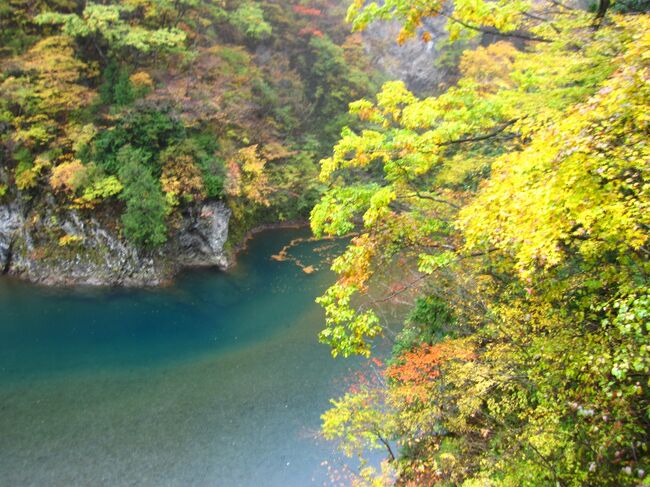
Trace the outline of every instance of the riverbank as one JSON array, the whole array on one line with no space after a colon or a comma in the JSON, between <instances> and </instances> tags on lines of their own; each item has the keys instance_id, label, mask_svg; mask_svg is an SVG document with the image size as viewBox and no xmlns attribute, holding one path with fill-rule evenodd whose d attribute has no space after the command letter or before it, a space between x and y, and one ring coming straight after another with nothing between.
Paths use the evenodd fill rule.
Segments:
<instances>
[{"instance_id":1,"label":"riverbank","mask_svg":"<svg viewBox=\"0 0 650 487\"><path fill-rule=\"evenodd\" d=\"M119 225L119 216L112 207L107 207L90 215L79 209L59 207L52 202L42 201L37 205L25 199L17 199L0 207L0 267L3 272L29 282L55 286L74 286L79 285L96 286L145 287L167 285L181 269L188 267L215 267L227 269L228 261L224 247L227 240L231 211L223 201L207 201L187 208L172 222L165 244L156 250L143 249L124 238Z\"/></svg>"},{"instance_id":2,"label":"riverbank","mask_svg":"<svg viewBox=\"0 0 650 487\"><path fill-rule=\"evenodd\" d=\"M126 241L117 229L116 217L108 211L97 216L89 217L79 210L55 210L52 205L30 206L16 202L0 206L0 267L2 274L43 286L75 286L154 287L171 285L178 274L186 269L215 268L226 271L236 266L238 255L247 248L248 242L262 231L303 228L308 226L307 220L295 220L258 224L244 232L237 228L232 232L232 227L242 223L232 221L230 209L224 201L211 201L195 207L187 207L172 224L167 243L159 249L150 251L138 248Z\"/></svg>"},{"instance_id":3,"label":"riverbank","mask_svg":"<svg viewBox=\"0 0 650 487\"><path fill-rule=\"evenodd\" d=\"M284 230L305 228L309 227L309 222L306 220L294 220L282 222L260 224L245 232L242 238L235 244L229 252L229 267L232 267L236 265L236 258L239 253L247 249L250 240L251 240L260 233L267 231L278 230Z\"/></svg>"}]
</instances>

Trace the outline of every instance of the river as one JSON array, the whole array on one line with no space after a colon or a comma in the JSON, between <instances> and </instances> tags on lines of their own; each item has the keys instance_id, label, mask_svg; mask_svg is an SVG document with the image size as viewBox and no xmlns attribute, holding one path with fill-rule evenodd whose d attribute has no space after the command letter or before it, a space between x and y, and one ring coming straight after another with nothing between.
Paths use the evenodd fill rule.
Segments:
<instances>
[{"instance_id":1,"label":"river","mask_svg":"<svg viewBox=\"0 0 650 487\"><path fill-rule=\"evenodd\" d=\"M315 437L328 400L344 390L346 378L359 362L331 358L327 347L318 343L317 336L324 316L314 300L334 278L314 250L318 243L301 243L290 252L306 263L317 264L318 271L307 275L295 264L270 259L291 239L306 234L304 230L277 230L260 233L240 255L232 272L192 271L181 275L173 286L159 289L54 289L0 278L0 485L15 486L133 485L158 486L286 486L323 485L333 475L327 468L338 461L333 445Z\"/></svg>"}]
</instances>

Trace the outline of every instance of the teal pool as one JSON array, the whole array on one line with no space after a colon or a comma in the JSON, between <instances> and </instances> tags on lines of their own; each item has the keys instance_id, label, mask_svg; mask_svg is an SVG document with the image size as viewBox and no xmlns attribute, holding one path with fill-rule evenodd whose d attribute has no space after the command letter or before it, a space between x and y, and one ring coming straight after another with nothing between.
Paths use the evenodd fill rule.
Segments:
<instances>
[{"instance_id":1,"label":"teal pool","mask_svg":"<svg viewBox=\"0 0 650 487\"><path fill-rule=\"evenodd\" d=\"M322 324L322 311L313 301L334 278L326 269L308 275L291 262L279 262L271 259L288 241L307 232L299 229L260 233L239 257L237 267L230 272L194 271L181 275L173 287L152 290L48 289L0 278L0 485L70 486L75 485L284 486L321 485L328 480L327 466L337 459L332 445L316 438L321 413L328 407L328 400L342 391L346 378L358 362L331 358L328 348L318 343L316 335ZM302 243L290 252L306 263L317 263L322 256L313 252L316 243Z\"/></svg>"}]
</instances>

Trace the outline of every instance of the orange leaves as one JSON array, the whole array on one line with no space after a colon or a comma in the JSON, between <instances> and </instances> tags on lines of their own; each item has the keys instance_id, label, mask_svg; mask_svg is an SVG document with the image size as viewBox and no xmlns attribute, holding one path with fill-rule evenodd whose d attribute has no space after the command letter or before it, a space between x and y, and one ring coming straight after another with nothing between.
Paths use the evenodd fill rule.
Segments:
<instances>
[{"instance_id":1,"label":"orange leaves","mask_svg":"<svg viewBox=\"0 0 650 487\"><path fill-rule=\"evenodd\" d=\"M52 173L50 179L50 184L53 190L58 191L64 191L70 193L74 193L83 183L87 175L87 168L77 159L60 164L52 169Z\"/></svg>"},{"instance_id":2,"label":"orange leaves","mask_svg":"<svg viewBox=\"0 0 650 487\"><path fill-rule=\"evenodd\" d=\"M226 193L231 196L240 196L242 192L241 191L241 184L242 172L238 163L233 159L229 159L226 164L227 171L227 175L225 187Z\"/></svg>"},{"instance_id":3,"label":"orange leaves","mask_svg":"<svg viewBox=\"0 0 650 487\"><path fill-rule=\"evenodd\" d=\"M302 5L294 5L292 8L293 12L300 15L308 17L317 18L322 16L322 12L320 9L307 7ZM297 35L304 37L312 36L317 37L323 37L324 33L316 27L312 25L301 28Z\"/></svg>"},{"instance_id":4,"label":"orange leaves","mask_svg":"<svg viewBox=\"0 0 650 487\"><path fill-rule=\"evenodd\" d=\"M193 158L188 155L180 155L175 157L171 157L166 161L162 171L161 182L163 191L171 196L173 201L177 202L176 198L180 196L189 201L205 199L206 194L200 169L195 163Z\"/></svg>"},{"instance_id":5,"label":"orange leaves","mask_svg":"<svg viewBox=\"0 0 650 487\"><path fill-rule=\"evenodd\" d=\"M303 27L298 33L299 36L304 36L304 37L308 36L323 37L324 35L322 31L314 27Z\"/></svg>"},{"instance_id":6,"label":"orange leaves","mask_svg":"<svg viewBox=\"0 0 650 487\"><path fill-rule=\"evenodd\" d=\"M419 400L423 401L427 398L431 383L441 375L441 367L453 360L469 361L475 358L474 352L466 341L449 339L434 345L422 344L417 348L401 355L401 363L389 366L385 372L387 377L400 383L401 395L405 397L407 401Z\"/></svg>"},{"instance_id":7,"label":"orange leaves","mask_svg":"<svg viewBox=\"0 0 650 487\"><path fill-rule=\"evenodd\" d=\"M257 144L241 149L227 162L228 172L226 182L226 192L232 196L242 196L255 203L265 206L270 206L269 196L273 193L274 189L271 184L266 166L269 161L287 158L291 153L278 143L271 143L260 148Z\"/></svg>"},{"instance_id":8,"label":"orange leaves","mask_svg":"<svg viewBox=\"0 0 650 487\"><path fill-rule=\"evenodd\" d=\"M485 47L479 47L474 50L468 50L463 53L460 63L460 70L465 77L473 79L481 85L481 89L489 92L493 92L500 88L509 88L514 84L511 78L511 73L515 58L518 51L510 42L500 41Z\"/></svg>"},{"instance_id":9,"label":"orange leaves","mask_svg":"<svg viewBox=\"0 0 650 487\"><path fill-rule=\"evenodd\" d=\"M318 17L322 15L322 11L320 9L312 8L300 5L294 5L292 8L293 11L298 14L307 16Z\"/></svg>"},{"instance_id":10,"label":"orange leaves","mask_svg":"<svg viewBox=\"0 0 650 487\"><path fill-rule=\"evenodd\" d=\"M145 71L138 71L130 76L129 78L132 84L139 88L153 88L154 83L150 75Z\"/></svg>"}]
</instances>

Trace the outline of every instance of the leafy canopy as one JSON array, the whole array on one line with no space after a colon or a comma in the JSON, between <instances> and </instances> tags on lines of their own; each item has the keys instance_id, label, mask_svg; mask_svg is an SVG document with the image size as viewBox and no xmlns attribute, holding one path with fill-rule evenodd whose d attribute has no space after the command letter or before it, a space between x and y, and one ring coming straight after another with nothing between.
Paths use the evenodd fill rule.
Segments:
<instances>
[{"instance_id":1,"label":"leafy canopy","mask_svg":"<svg viewBox=\"0 0 650 487\"><path fill-rule=\"evenodd\" d=\"M401 274L414 276L377 303L407 292L423 295L412 315L425 323L407 323L388 367L382 371L386 384L344 396L323 417L326 436L340 441L344 451L360 455L377 440L376 414L383 415L381 437L400 449L389 465L400 482L424 485L639 485L649 469L650 378L648 365L649 181L650 16L608 14L602 3L595 15L552 2L456 2L453 14L444 2L388 0L382 4L355 2L349 13L357 29L376 19L397 18L403 22L402 38L415 34L430 16L447 16L451 33L490 33L501 40L462 54L460 80L438 96L418 99L400 81L385 84L374 100L362 99L351 104L350 111L363 125L360 130L344 129L332 155L321 161L321 180L329 188L311 213L314 234L352 235L350 246L332 265L340 279L319 298L327 317L321 340L331 346L333 355L371 354L373 341L385 328L366 292L398 264ZM422 299L444 300L446 306L430 306L437 319L429 320ZM378 485L391 481L385 471L363 476Z\"/></svg>"}]
</instances>

